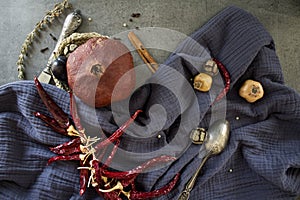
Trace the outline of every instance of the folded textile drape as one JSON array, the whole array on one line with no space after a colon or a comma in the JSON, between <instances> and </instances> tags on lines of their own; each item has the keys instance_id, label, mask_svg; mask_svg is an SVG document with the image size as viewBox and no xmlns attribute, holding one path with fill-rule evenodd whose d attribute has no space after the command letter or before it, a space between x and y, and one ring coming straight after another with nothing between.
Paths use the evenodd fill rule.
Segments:
<instances>
[{"instance_id":1,"label":"folded textile drape","mask_svg":"<svg viewBox=\"0 0 300 200\"><path fill-rule=\"evenodd\" d=\"M256 18L238 7L227 7L179 45L175 51L147 82L148 84L141 88L131 96L129 111L141 108L146 112L138 121L143 125L152 120L163 123L156 127L140 129L147 137L136 138L129 134L123 136L121 148L131 152L137 152L148 156L175 141L175 145L165 151L174 150L174 154L181 156L172 165L140 175L137 181L139 189L149 191L167 184L177 172L181 171L181 177L175 189L158 199L176 199L200 162L198 157L199 145L189 145L186 138L181 145L176 138L180 131L180 139L189 137L190 128L197 125L207 128L213 119L224 116L231 123L231 136L228 144L223 153L209 160L198 178L196 186L192 191L190 199L293 199L300 193L300 97L298 93L285 85L280 65L272 38ZM38 95L32 81L23 81L0 86L0 199L101 199L92 188L81 197L79 193L79 175L76 162L56 162L47 166L47 160L54 155L49 151L49 147L69 140L65 137L54 132L41 121L33 116L34 111L47 112ZM216 94L191 92L187 83L200 69L202 64L210 57L216 58L224 64L230 73L232 84L225 100L210 106ZM94 111L79 102L79 112L86 126L93 130L92 125L98 124L105 132L113 132L117 127L110 107L95 110L95 118L89 118L90 113ZM247 102L238 95L238 90L246 79L254 79L262 83L265 91L264 98L252 104ZM48 93L56 99L58 104L65 112L69 113L69 94L50 85L43 85ZM176 85L176 92L168 90L161 85ZM161 119L156 114L161 113L161 107L166 111ZM179 124L184 124L182 129L178 129ZM180 75L185 79L173 78ZM127 157L130 161L136 158ZM184 97L177 97L180 93ZM156 138L159 133L161 138ZM153 105L159 105L158 109Z\"/></svg>"}]
</instances>

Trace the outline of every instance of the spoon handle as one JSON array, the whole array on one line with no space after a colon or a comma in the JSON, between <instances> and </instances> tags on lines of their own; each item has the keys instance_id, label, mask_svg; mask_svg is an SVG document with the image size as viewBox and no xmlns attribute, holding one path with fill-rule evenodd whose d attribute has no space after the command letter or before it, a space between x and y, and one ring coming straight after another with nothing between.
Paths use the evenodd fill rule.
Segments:
<instances>
[{"instance_id":1,"label":"spoon handle","mask_svg":"<svg viewBox=\"0 0 300 200\"><path fill-rule=\"evenodd\" d=\"M195 184L197 178L201 170L205 163L208 159L210 156L210 154L207 154L203 159L200 164L196 171L190 179L186 185L185 188L180 195L178 199L179 200L188 200L190 195L190 193L192 190Z\"/></svg>"}]
</instances>

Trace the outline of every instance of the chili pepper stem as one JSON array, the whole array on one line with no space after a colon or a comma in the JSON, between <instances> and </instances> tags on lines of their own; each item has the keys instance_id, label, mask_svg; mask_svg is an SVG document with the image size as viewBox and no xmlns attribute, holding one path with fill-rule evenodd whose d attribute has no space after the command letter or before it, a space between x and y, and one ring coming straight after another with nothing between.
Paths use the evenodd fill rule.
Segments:
<instances>
[{"instance_id":1,"label":"chili pepper stem","mask_svg":"<svg viewBox=\"0 0 300 200\"><path fill-rule=\"evenodd\" d=\"M111 192L117 190L123 190L123 185L118 181L116 185L115 186L111 188L106 190L104 189L98 188L99 191L105 193Z\"/></svg>"},{"instance_id":2,"label":"chili pepper stem","mask_svg":"<svg viewBox=\"0 0 300 200\"><path fill-rule=\"evenodd\" d=\"M68 136L70 136L79 137L80 135L78 131L77 131L73 125L71 125L67 128Z\"/></svg>"}]
</instances>

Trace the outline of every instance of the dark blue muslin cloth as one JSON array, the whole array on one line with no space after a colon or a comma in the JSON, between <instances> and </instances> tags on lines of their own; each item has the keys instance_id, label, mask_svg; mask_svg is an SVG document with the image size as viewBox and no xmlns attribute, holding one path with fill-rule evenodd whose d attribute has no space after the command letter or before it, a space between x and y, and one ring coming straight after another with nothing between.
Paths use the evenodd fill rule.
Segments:
<instances>
[{"instance_id":1,"label":"dark blue muslin cloth","mask_svg":"<svg viewBox=\"0 0 300 200\"><path fill-rule=\"evenodd\" d=\"M192 191L190 199L294 199L300 192L300 97L298 93L285 85L280 65L272 38L257 19L250 14L236 7L228 7L214 17L207 23L179 45L176 50L150 79L149 83L167 79L166 84L174 84L178 94L186 95L181 98L157 84L147 84L134 93L130 101L130 112L140 107L145 111L138 120L140 124L149 122L149 109L158 104L166 110L165 119L161 129L144 130L160 133L160 140L153 134L146 139L133 137L129 134L123 136L121 147L129 151L144 152L151 152L169 144L175 138L178 131L188 139L190 128L178 129L178 124L190 122L197 118L196 126L208 127L211 120L222 115L222 109L226 111L226 118L231 124L231 135L228 145L221 154L208 160ZM0 199L101 199L91 187L81 198L79 194L79 182L78 161L63 161L47 165L47 160L54 155L48 149L70 139L54 132L41 121L33 116L34 110L49 114L39 97L32 81L23 81L0 86ZM190 93L185 90L184 81L172 78L175 72L168 69L173 68L188 80L197 74L204 59L210 56L221 61L229 71L232 83L226 99L209 107L215 94L195 92L196 100L189 98ZM157 189L169 182L177 172L181 171L181 177L175 188L168 194L157 199L176 199L202 159L198 158L199 145L188 145L186 149L180 154L180 158L171 165L140 175L137 180L138 189L147 191ZM87 128L97 124L106 132L111 133L117 128L110 107L95 110L97 119L84 120L91 110L79 102L79 111ZM264 98L252 104L248 103L238 95L238 90L246 79L254 79L262 83L265 93ZM44 85L45 89L65 112L69 113L69 94L50 85ZM197 44L206 49L197 53Z\"/></svg>"}]
</instances>

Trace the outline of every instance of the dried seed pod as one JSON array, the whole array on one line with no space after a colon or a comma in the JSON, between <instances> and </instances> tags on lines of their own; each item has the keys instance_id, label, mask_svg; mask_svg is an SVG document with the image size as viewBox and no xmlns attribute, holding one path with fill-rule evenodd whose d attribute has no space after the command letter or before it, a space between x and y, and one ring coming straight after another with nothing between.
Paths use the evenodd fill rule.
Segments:
<instances>
[{"instance_id":1,"label":"dried seed pod","mask_svg":"<svg viewBox=\"0 0 300 200\"><path fill-rule=\"evenodd\" d=\"M205 63L203 67L206 73L212 76L216 76L218 73L219 72L218 67L215 61L211 59L209 60Z\"/></svg>"},{"instance_id":2,"label":"dried seed pod","mask_svg":"<svg viewBox=\"0 0 300 200\"><path fill-rule=\"evenodd\" d=\"M196 77L195 75L193 86L195 87L193 88L203 92L206 92L210 90L212 83L212 77L209 75L205 73L199 73Z\"/></svg>"},{"instance_id":3,"label":"dried seed pod","mask_svg":"<svg viewBox=\"0 0 300 200\"><path fill-rule=\"evenodd\" d=\"M252 103L263 97L264 93L263 87L262 86L259 82L252 80L246 80L242 86L239 91L239 95L242 97L250 103Z\"/></svg>"},{"instance_id":4,"label":"dried seed pod","mask_svg":"<svg viewBox=\"0 0 300 200\"><path fill-rule=\"evenodd\" d=\"M194 129L191 131L190 138L192 141L192 143L197 144L202 144L205 139L206 135L206 132L204 128L198 128Z\"/></svg>"}]
</instances>

